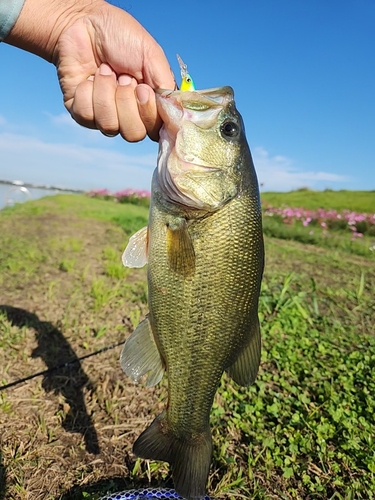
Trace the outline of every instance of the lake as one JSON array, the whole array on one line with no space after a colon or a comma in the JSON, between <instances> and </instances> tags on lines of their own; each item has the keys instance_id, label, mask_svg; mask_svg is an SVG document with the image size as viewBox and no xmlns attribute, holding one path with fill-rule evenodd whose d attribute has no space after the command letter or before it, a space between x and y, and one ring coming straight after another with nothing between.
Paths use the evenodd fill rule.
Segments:
<instances>
[{"instance_id":1,"label":"lake","mask_svg":"<svg viewBox=\"0 0 375 500\"><path fill-rule=\"evenodd\" d=\"M29 200L33 200L48 196L59 194L73 194L70 192L61 191L53 189L25 188L21 186L17 186L5 184L0 184L0 210L6 206L11 206L19 202L24 202Z\"/></svg>"}]
</instances>

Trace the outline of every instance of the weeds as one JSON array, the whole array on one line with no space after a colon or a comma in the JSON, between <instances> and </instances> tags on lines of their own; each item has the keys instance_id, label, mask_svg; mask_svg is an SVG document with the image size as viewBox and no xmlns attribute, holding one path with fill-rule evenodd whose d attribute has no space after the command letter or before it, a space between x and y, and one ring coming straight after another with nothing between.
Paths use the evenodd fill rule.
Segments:
<instances>
[{"instance_id":1,"label":"weeds","mask_svg":"<svg viewBox=\"0 0 375 500\"><path fill-rule=\"evenodd\" d=\"M355 328L346 328L333 318L319 316L313 301L307 301L306 296L296 293L292 286L296 276L289 274L284 279L264 284L260 305L264 342L261 371L255 384L249 390L236 388L228 379L224 378L213 413L214 428L221 429L224 417L230 435L238 436L236 440L249 445L245 452L251 480L262 471L276 483L280 482L296 498L317 495L322 498L331 498L333 494L347 495L351 491L355 493L355 498L369 498L368 491L375 491L374 465L375 443L372 436L375 408L375 337L364 335L359 343ZM225 435L218 433L215 441L219 453L215 459L220 463L226 451Z\"/></svg>"},{"instance_id":2,"label":"weeds","mask_svg":"<svg viewBox=\"0 0 375 500\"><path fill-rule=\"evenodd\" d=\"M312 228L304 225L300 222L293 222L286 224L281 218L265 216L263 219L263 224L264 234L269 237L297 241L301 243L319 246L333 250L335 249L370 258L375 258L375 253L373 249L375 242L375 237L363 235L363 233L349 233L344 230L334 230L328 231L321 227ZM353 234L360 234L361 238L357 237L353 238Z\"/></svg>"},{"instance_id":3,"label":"weeds","mask_svg":"<svg viewBox=\"0 0 375 500\"><path fill-rule=\"evenodd\" d=\"M26 332L26 328L18 328L13 326L8 320L5 314L0 312L0 333L1 331L0 340L0 349L6 349L10 352L14 351L15 356L17 353L19 344L25 339Z\"/></svg>"},{"instance_id":4,"label":"weeds","mask_svg":"<svg viewBox=\"0 0 375 500\"><path fill-rule=\"evenodd\" d=\"M93 309L97 310L107 305L112 300L117 296L120 285L119 283L113 288L108 285L104 279L100 278L93 280L91 286L91 295L94 300Z\"/></svg>"},{"instance_id":5,"label":"weeds","mask_svg":"<svg viewBox=\"0 0 375 500\"><path fill-rule=\"evenodd\" d=\"M254 499L262 500L295 499L367 500L375 497L375 447L374 443L375 405L374 267L372 260L345 252L341 243L331 248L317 241L313 246L298 242L295 237L290 240L266 238L267 265L260 298L260 314L263 344L261 368L256 382L251 388L240 388L224 375L213 406L211 420L214 450L209 486L211 497L223 500ZM0 212L2 302L18 312L10 317L4 308L0 315L0 378L3 384L99 349L125 340L147 311L147 288L144 270L122 271L120 258L129 235L147 223L147 210L141 207L76 196L63 196L40 200ZM120 347L0 393L0 444L6 488L5 499L48 498L63 499L98 498L106 492L144 486L172 486L166 463L135 459L130 450L135 438L161 410L167 396L165 380L153 390L135 385L123 375L119 367ZM97 432L98 450L95 455L87 450L88 434Z\"/></svg>"},{"instance_id":6,"label":"weeds","mask_svg":"<svg viewBox=\"0 0 375 500\"><path fill-rule=\"evenodd\" d=\"M75 265L76 261L76 259L63 259L59 264L59 270L60 270L64 272L71 272L73 269Z\"/></svg>"},{"instance_id":7,"label":"weeds","mask_svg":"<svg viewBox=\"0 0 375 500\"><path fill-rule=\"evenodd\" d=\"M330 209L341 210L349 209L353 211L369 213L373 213L374 209L375 191L350 191L346 190L334 191L330 190L320 191L305 190L301 189L286 193L267 192L261 193L262 202L277 207L283 206L296 207L303 207L311 210L315 210L320 208L330 210Z\"/></svg>"},{"instance_id":8,"label":"weeds","mask_svg":"<svg viewBox=\"0 0 375 500\"><path fill-rule=\"evenodd\" d=\"M106 189L99 189L88 192L87 195L88 197L112 201L124 204L132 204L142 206L149 208L150 202L150 197L151 193L146 190L130 189L126 189L112 193Z\"/></svg>"},{"instance_id":9,"label":"weeds","mask_svg":"<svg viewBox=\"0 0 375 500\"><path fill-rule=\"evenodd\" d=\"M338 192L312 192L308 190L300 190L290 193L262 193L263 209L263 224L265 236L296 241L306 244L311 244L331 249L335 249L371 258L375 257L375 224L374 203L375 197L373 192L366 192L362 193L342 191ZM348 210L348 202L352 203Z\"/></svg>"}]
</instances>

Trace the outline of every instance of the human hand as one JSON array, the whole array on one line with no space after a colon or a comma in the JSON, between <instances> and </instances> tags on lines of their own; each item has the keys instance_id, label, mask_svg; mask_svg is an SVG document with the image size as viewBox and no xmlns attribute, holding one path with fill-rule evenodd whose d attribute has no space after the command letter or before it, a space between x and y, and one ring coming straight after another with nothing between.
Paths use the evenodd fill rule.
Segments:
<instances>
[{"instance_id":1,"label":"human hand","mask_svg":"<svg viewBox=\"0 0 375 500\"><path fill-rule=\"evenodd\" d=\"M77 122L89 128L98 128L105 134L114 135L120 132L123 138L129 141L138 141L144 138L147 133L152 139L157 140L161 122L157 112L153 88L174 88L174 80L168 63L161 48L139 23L127 13L104 2L99 11L94 9L94 14L78 19L64 30L58 40L54 53L54 57L64 98L65 105Z\"/></svg>"},{"instance_id":2,"label":"human hand","mask_svg":"<svg viewBox=\"0 0 375 500\"><path fill-rule=\"evenodd\" d=\"M148 134L151 139L157 140L161 122L157 112L153 88L174 88L175 84L168 62L161 48L146 30L129 14L101 0L26 0L20 16L6 41L37 54L53 62L56 66L66 108L78 123L89 128L99 129L106 135L117 135L119 132L126 141L135 142L141 140ZM47 15L45 24L41 18ZM38 16L38 24L33 20Z\"/></svg>"}]
</instances>

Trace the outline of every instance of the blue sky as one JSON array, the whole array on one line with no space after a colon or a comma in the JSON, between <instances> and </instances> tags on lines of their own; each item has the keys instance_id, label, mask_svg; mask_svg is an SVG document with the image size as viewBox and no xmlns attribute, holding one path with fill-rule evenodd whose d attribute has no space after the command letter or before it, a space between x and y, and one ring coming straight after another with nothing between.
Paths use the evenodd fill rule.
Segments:
<instances>
[{"instance_id":1,"label":"blue sky","mask_svg":"<svg viewBox=\"0 0 375 500\"><path fill-rule=\"evenodd\" d=\"M247 136L263 191L285 191L305 186L316 189L375 189L375 0L225 0L190 2L117 0L114 4L125 9L142 23L163 47L175 73L179 75L176 53L186 62L198 88L207 88L230 84L234 89L237 106L244 118ZM0 179L21 179L25 181L86 189L101 188L116 190L128 187L149 188L152 172L156 165L157 145L147 139L139 144L129 144L120 138L111 139L76 125L64 109L54 67L37 57L4 44L0 44L1 75L0 80Z\"/></svg>"}]
</instances>

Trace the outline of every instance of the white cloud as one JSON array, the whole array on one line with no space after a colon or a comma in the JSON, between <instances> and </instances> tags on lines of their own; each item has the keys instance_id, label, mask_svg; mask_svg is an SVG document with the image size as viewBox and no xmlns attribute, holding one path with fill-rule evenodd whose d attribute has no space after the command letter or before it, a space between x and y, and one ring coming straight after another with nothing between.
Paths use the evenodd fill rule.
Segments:
<instances>
[{"instance_id":1,"label":"white cloud","mask_svg":"<svg viewBox=\"0 0 375 500\"><path fill-rule=\"evenodd\" d=\"M293 161L286 157L278 155L272 156L262 147L256 147L253 152L254 163L261 189L265 191L287 191L305 186L313 188L318 188L329 187L323 183L345 183L350 181L349 177L332 173L319 171L306 171L300 170L293 166Z\"/></svg>"},{"instance_id":2,"label":"white cloud","mask_svg":"<svg viewBox=\"0 0 375 500\"><path fill-rule=\"evenodd\" d=\"M1 153L0 166L0 179L20 179L31 182L44 184L63 185L67 187L87 189L97 187L106 187L114 190L129 187L150 188L152 172L156 164L156 155L148 154L133 156L99 147L90 147L72 143L51 143L27 135L7 133L0 133L0 149Z\"/></svg>"},{"instance_id":3,"label":"white cloud","mask_svg":"<svg viewBox=\"0 0 375 500\"><path fill-rule=\"evenodd\" d=\"M50 119L53 124L58 125L65 125L76 128L79 127L77 128L81 127L73 120L71 116L68 112L65 112L58 115L53 115L49 113L45 113Z\"/></svg>"},{"instance_id":4,"label":"white cloud","mask_svg":"<svg viewBox=\"0 0 375 500\"><path fill-rule=\"evenodd\" d=\"M76 143L81 143L96 144L101 143L104 145L108 146L108 138L103 135L100 131L86 128L76 123L68 112L64 112L58 115L53 115L49 113L45 113L52 127L51 127L53 131L58 133L66 139L71 139Z\"/></svg>"},{"instance_id":5,"label":"white cloud","mask_svg":"<svg viewBox=\"0 0 375 500\"><path fill-rule=\"evenodd\" d=\"M151 143L129 144L120 138L108 139L99 132L86 129L76 124L67 112L54 116L47 113L48 121L39 126L37 130L29 130L27 125L22 126L9 123L4 117L0 115L0 124L2 128L0 135L0 179L12 180L17 179L40 184L57 185L80 189L101 188L116 190L128 187L150 189L151 178L157 159L156 147L152 146L154 152L149 154ZM350 178L324 171L304 171L295 167L292 160L284 156L278 155L271 156L264 147L256 147L253 151L254 163L262 191L286 191L304 186L318 189L348 182Z\"/></svg>"}]
</instances>

